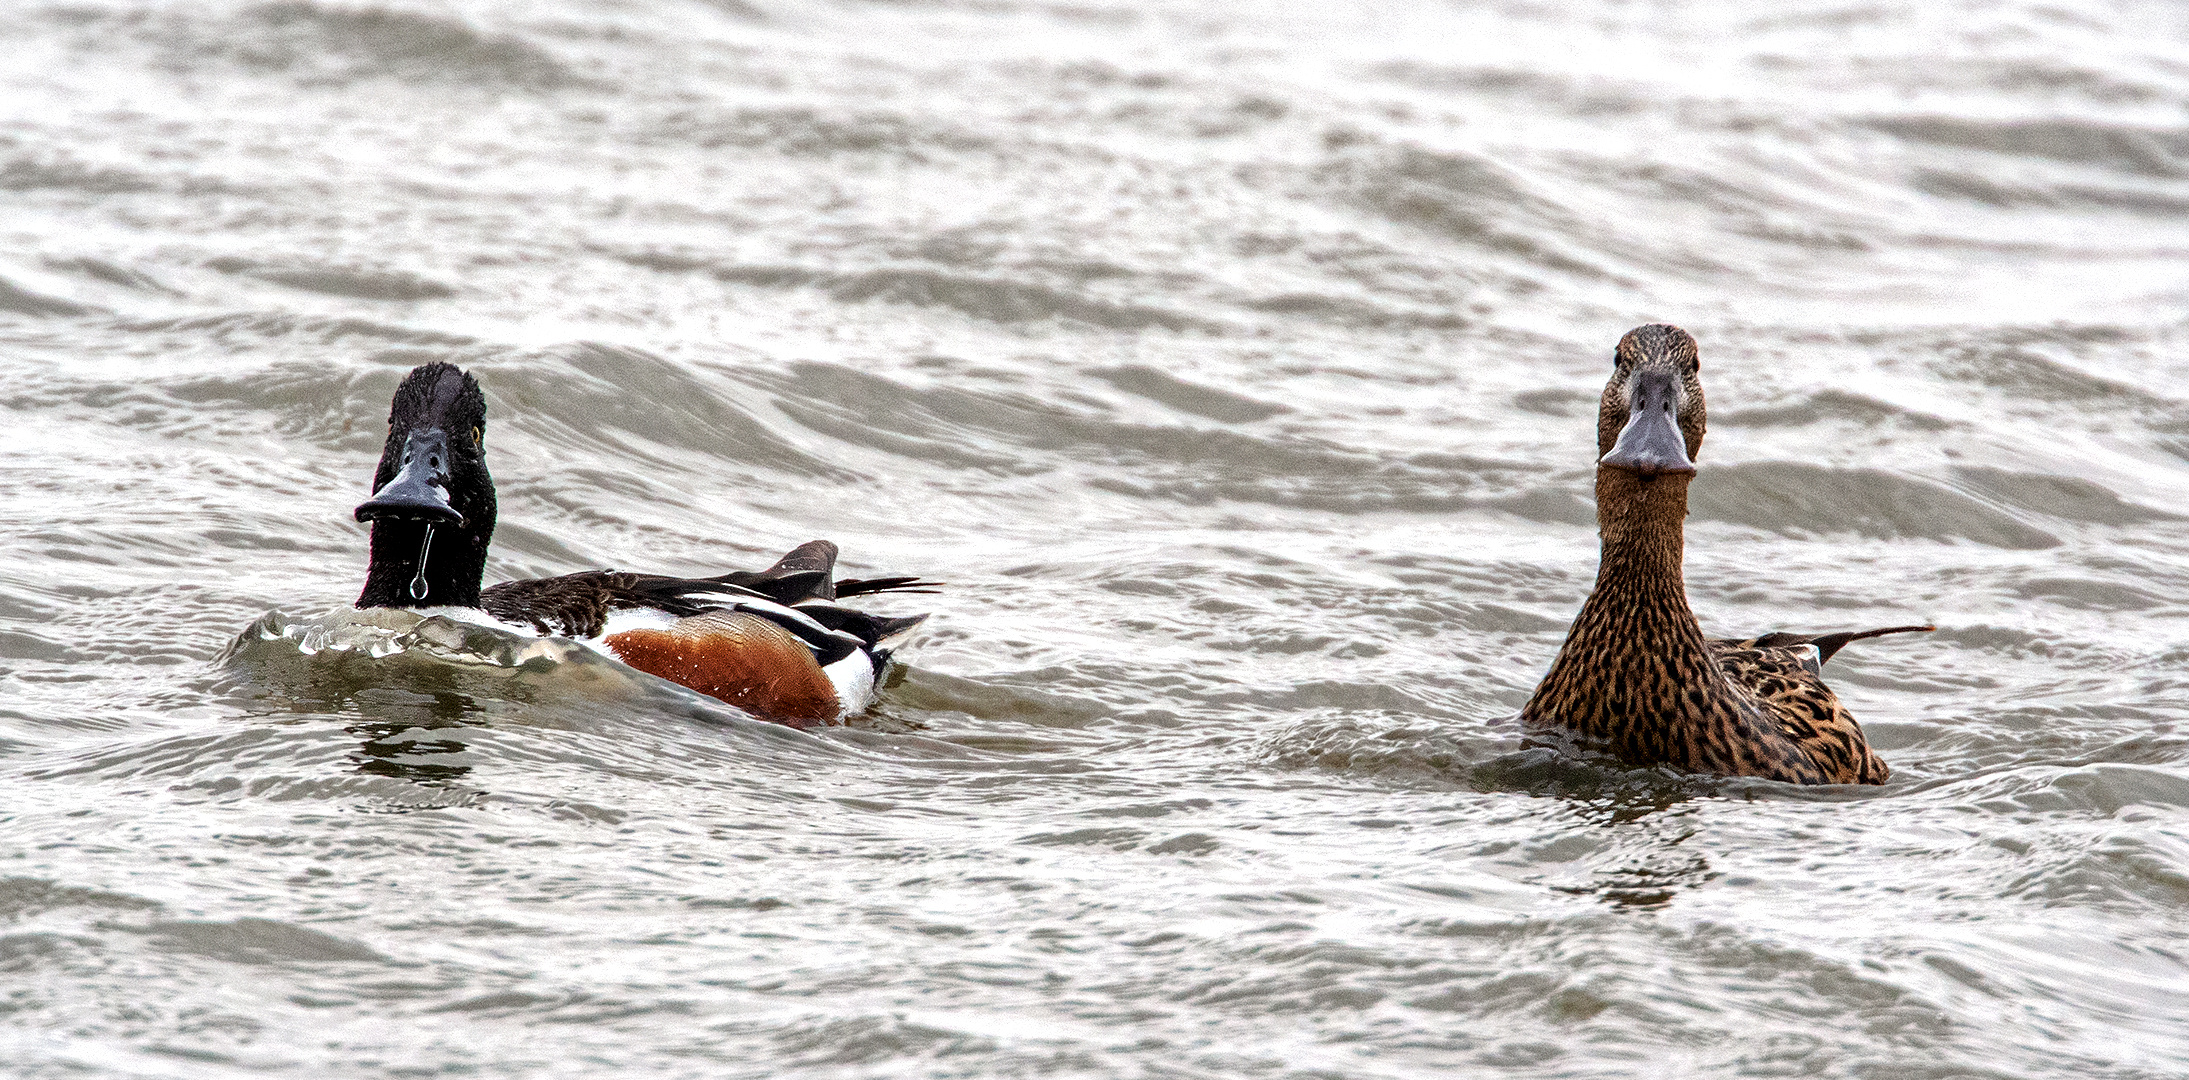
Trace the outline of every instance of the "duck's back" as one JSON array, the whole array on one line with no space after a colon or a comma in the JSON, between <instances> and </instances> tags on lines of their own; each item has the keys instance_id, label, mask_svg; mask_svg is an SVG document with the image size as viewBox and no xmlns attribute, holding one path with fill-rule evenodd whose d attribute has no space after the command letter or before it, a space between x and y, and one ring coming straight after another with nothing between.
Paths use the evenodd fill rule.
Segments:
<instances>
[{"instance_id":1,"label":"duck's back","mask_svg":"<svg viewBox=\"0 0 2189 1080\"><path fill-rule=\"evenodd\" d=\"M1858 723L1821 678L1822 652L1816 644L1775 645L1761 644L1769 638L1734 641L1713 640L1708 643L1712 659L1735 687L1749 696L1766 719L1810 761L1826 783L1881 784L1889 777L1890 769L1869 747Z\"/></svg>"},{"instance_id":2,"label":"duck's back","mask_svg":"<svg viewBox=\"0 0 2189 1080\"><path fill-rule=\"evenodd\" d=\"M836 604L837 598L893 591L926 592L935 584L912 577L834 580L835 546L824 540L800 545L767 570L691 578L603 570L499 584L481 592L481 608L509 626L592 641L631 666L736 705L763 718L800 726L835 721L870 704L895 643L926 618L877 616Z\"/></svg>"}]
</instances>

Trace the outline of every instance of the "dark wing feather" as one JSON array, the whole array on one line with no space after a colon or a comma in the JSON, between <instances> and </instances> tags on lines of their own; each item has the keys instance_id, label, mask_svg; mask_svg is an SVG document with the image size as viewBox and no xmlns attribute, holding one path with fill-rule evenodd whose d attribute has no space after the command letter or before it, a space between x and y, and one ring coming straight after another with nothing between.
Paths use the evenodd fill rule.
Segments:
<instances>
[{"instance_id":1,"label":"dark wing feather","mask_svg":"<svg viewBox=\"0 0 2189 1080\"><path fill-rule=\"evenodd\" d=\"M813 540L800 545L783 555L766 574L786 574L816 572L832 577L835 563L839 553L836 544L826 540Z\"/></svg>"},{"instance_id":2,"label":"dark wing feather","mask_svg":"<svg viewBox=\"0 0 2189 1080\"><path fill-rule=\"evenodd\" d=\"M735 571L716 576L707 580L751 590L788 606L810 600L832 600L838 597L833 585L833 575L838 549L831 541L815 540L800 545L784 555L772 566L762 571Z\"/></svg>"},{"instance_id":3,"label":"dark wing feather","mask_svg":"<svg viewBox=\"0 0 2189 1080\"><path fill-rule=\"evenodd\" d=\"M798 546L767 570L730 572L706 579L754 591L787 606L817 601L829 602L854 596L886 592L933 592L941 583L923 580L914 576L832 580L837 548L828 541L817 540Z\"/></svg>"},{"instance_id":4,"label":"dark wing feather","mask_svg":"<svg viewBox=\"0 0 2189 1080\"><path fill-rule=\"evenodd\" d=\"M805 571L781 573L771 570L760 572L731 572L709 578L705 580L752 591L786 605L790 605L816 599L826 601L836 597L826 571Z\"/></svg>"}]
</instances>

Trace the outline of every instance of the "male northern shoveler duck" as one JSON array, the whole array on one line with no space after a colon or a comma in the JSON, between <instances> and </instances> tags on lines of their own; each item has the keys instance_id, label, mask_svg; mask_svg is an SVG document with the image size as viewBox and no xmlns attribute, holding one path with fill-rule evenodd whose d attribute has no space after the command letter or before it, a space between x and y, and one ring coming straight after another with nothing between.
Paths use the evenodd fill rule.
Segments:
<instances>
[{"instance_id":1,"label":"male northern shoveler duck","mask_svg":"<svg viewBox=\"0 0 2189 1080\"><path fill-rule=\"evenodd\" d=\"M1656 324L1631 330L1618 344L1599 412L1596 491L1601 540L1600 573L1556 660L1521 713L1533 736L1563 735L1606 750L1632 766L1669 765L1697 772L1761 777L1803 784L1885 782L1890 770L1868 746L1857 722L1821 679L1822 664L1851 640L1935 627L1908 626L1818 635L1775 633L1744 640L1706 640L1686 599L1682 569L1688 490L1705 430L1705 408L1695 339L1675 326Z\"/></svg>"},{"instance_id":2,"label":"male northern shoveler duck","mask_svg":"<svg viewBox=\"0 0 2189 1080\"><path fill-rule=\"evenodd\" d=\"M926 617L877 617L838 604L851 596L892 591L928 591L933 584L910 577L835 580L836 545L816 540L796 548L767 570L693 579L602 570L481 587L485 558L496 521L496 495L484 458L485 400L474 378L450 363L432 363L413 369L393 394L388 436L369 500L356 508L355 518L371 525L369 572L356 606L448 612L478 622L482 613L513 633L568 636L602 649L630 666L705 693L766 719L801 726L834 722L869 706L893 646Z\"/></svg>"}]
</instances>

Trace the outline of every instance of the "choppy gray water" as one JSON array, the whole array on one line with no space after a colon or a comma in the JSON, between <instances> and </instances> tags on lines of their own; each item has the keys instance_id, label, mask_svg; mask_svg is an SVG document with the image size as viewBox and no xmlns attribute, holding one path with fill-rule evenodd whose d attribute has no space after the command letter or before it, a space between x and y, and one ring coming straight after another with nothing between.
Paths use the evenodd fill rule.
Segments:
<instances>
[{"instance_id":1,"label":"choppy gray water","mask_svg":"<svg viewBox=\"0 0 2189 1080\"><path fill-rule=\"evenodd\" d=\"M19 1076L1243 1077L1616 1076L2173 1077L2189 1060L2189 10L2167 2L1451 4L814 3L745 1L21 2L0 15L0 822L0 1071ZM809 735L766 725L600 659L439 626L340 627L365 559L355 523L399 373L430 358L465 363L485 381L502 515L491 579L607 566L692 573L758 565L799 540L837 539L853 572L937 576L954 587L873 607L937 613L906 677L860 725ZM1822 791L1593 769L1516 751L1511 722L1593 579L1592 405L1621 332L1663 318L1701 338L1713 421L1689 531L1691 592L1710 632L1939 622L1938 634L1862 643L1834 662L1835 682L1896 772L1884 789Z\"/></svg>"}]
</instances>

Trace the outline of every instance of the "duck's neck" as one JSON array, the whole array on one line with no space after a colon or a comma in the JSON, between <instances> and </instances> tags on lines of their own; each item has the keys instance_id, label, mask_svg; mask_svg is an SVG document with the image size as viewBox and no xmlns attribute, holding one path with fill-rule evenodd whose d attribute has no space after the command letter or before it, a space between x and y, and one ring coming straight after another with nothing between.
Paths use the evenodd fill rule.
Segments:
<instances>
[{"instance_id":1,"label":"duck's neck","mask_svg":"<svg viewBox=\"0 0 2189 1080\"><path fill-rule=\"evenodd\" d=\"M1682 569L1689 474L1669 474L1646 478L1618 468L1602 467L1596 479L1601 545L1599 577L1555 662L1522 715L1533 725L1561 727L1610 744L1623 756L1663 759L1671 755L1657 751L1683 740L1683 728L1710 710L1726 690L1686 597Z\"/></svg>"},{"instance_id":2,"label":"duck's neck","mask_svg":"<svg viewBox=\"0 0 2189 1080\"><path fill-rule=\"evenodd\" d=\"M424 523L386 519L372 523L368 576L356 607L424 608L441 606L478 607L490 531L444 525L434 526L429 546Z\"/></svg>"},{"instance_id":3,"label":"duck's neck","mask_svg":"<svg viewBox=\"0 0 2189 1080\"><path fill-rule=\"evenodd\" d=\"M1685 518L1690 474L1672 474L1646 478L1615 468L1599 468L1596 486L1601 547L1599 575L1576 631L1586 624L1593 630L1621 630L1624 641L1640 644L1632 631L1689 630L1700 648L1701 634L1686 598L1683 575ZM1593 609L1601 614L1599 620L1586 619Z\"/></svg>"}]
</instances>

